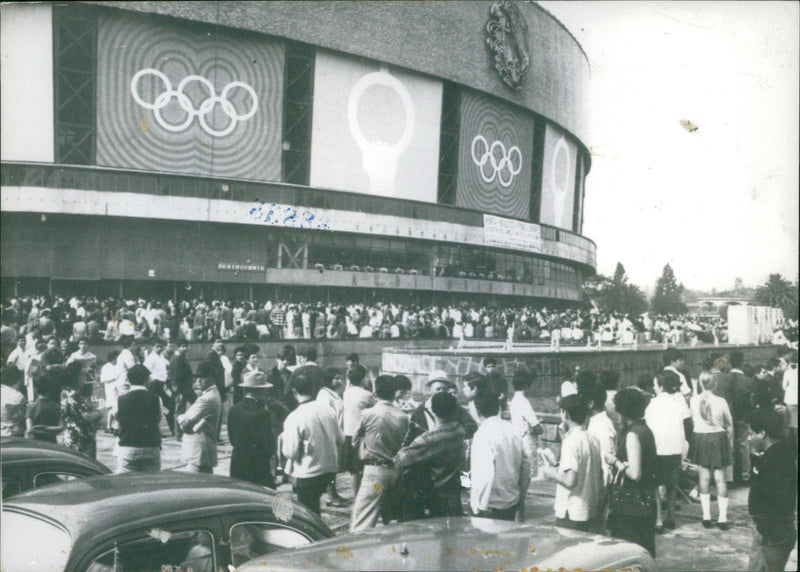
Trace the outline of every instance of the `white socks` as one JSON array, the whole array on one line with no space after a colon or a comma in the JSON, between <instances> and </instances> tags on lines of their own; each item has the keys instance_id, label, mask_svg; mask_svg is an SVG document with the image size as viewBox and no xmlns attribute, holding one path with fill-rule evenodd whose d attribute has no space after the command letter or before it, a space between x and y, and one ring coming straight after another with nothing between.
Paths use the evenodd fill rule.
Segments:
<instances>
[{"instance_id":1,"label":"white socks","mask_svg":"<svg viewBox=\"0 0 800 572\"><path fill-rule=\"evenodd\" d=\"M699 496L701 504L703 516L703 521L711 521L710 494L706 494L700 493ZM727 499L725 499L726 503L726 509L727 507Z\"/></svg>"},{"instance_id":2,"label":"white socks","mask_svg":"<svg viewBox=\"0 0 800 572\"><path fill-rule=\"evenodd\" d=\"M699 496L701 504L704 521L711 521L711 505L710 494L701 494ZM727 523L727 512L729 499L726 497L717 497L719 512L719 517L718 522L723 523Z\"/></svg>"},{"instance_id":3,"label":"white socks","mask_svg":"<svg viewBox=\"0 0 800 572\"><path fill-rule=\"evenodd\" d=\"M718 497L719 517L718 522L723 523L727 522L727 518L728 500L730 500L726 497Z\"/></svg>"}]
</instances>

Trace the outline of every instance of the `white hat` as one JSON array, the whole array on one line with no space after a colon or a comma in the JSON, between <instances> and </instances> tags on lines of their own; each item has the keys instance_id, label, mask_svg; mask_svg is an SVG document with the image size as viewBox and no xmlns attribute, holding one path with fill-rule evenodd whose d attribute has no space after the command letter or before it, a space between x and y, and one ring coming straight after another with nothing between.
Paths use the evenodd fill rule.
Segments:
<instances>
[{"instance_id":1,"label":"white hat","mask_svg":"<svg viewBox=\"0 0 800 572\"><path fill-rule=\"evenodd\" d=\"M578 392L577 387L577 383L570 381L564 381L561 386L560 394L562 398L571 395L577 395Z\"/></svg>"},{"instance_id":2,"label":"white hat","mask_svg":"<svg viewBox=\"0 0 800 572\"><path fill-rule=\"evenodd\" d=\"M426 385L430 386L429 385L436 381L439 381L447 383L455 387L455 383L450 379L445 371L441 370L434 370L429 374L428 379Z\"/></svg>"}]
</instances>

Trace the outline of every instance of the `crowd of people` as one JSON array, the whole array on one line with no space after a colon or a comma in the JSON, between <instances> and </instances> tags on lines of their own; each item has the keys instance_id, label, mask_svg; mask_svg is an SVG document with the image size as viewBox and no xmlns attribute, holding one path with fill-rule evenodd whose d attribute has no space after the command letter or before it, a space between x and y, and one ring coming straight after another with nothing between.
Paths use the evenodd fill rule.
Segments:
<instances>
[{"instance_id":1,"label":"crowd of people","mask_svg":"<svg viewBox=\"0 0 800 572\"><path fill-rule=\"evenodd\" d=\"M539 439L544 430L527 392L535 378L523 365L507 380L490 357L483 361L482 370L466 376L461 392L453 376L442 370L429 373L422 402L415 401L408 377L373 374L351 353L343 370L318 367L315 347L283 346L272 368L265 367L257 345L245 343L234 348L234 360L227 360L223 340L218 337L194 371L186 358L187 340L174 343L157 338L146 349L129 335L120 352L111 352L98 375L105 386L107 411L94 409L85 374L98 362L82 341L70 355L49 342L34 372L26 365L33 355L22 336L2 369L2 434L60 442L88 455L95 454L96 433L103 424L117 435L117 472L158 471L161 467L162 414L171 432L181 439L181 456L187 471L213 473L223 422L233 449L229 476L273 487L282 479L290 480L299 501L319 515L323 494L331 506L351 506L350 530L359 531L392 521L467 514L509 520L524 520L526 493L532 478L552 480L557 486L553 509L558 526L603 533L639 544L656 556L656 533L675 527L675 495L689 474L696 472L702 527L728 530L728 486L750 486L749 510L755 525L750 569L772 570L787 559L796 538L793 519L796 504L797 352L788 348L762 364L746 364L740 352L710 357L697 372L689 371L679 350L671 346L664 353L664 369L632 386L618 390L615 377L577 370L561 387L557 450ZM337 491L337 473L350 472L353 489L352 501ZM712 482L716 490L716 521L712 520ZM469 488L467 505L462 505L462 489Z\"/></svg>"},{"instance_id":2,"label":"crowd of people","mask_svg":"<svg viewBox=\"0 0 800 572\"><path fill-rule=\"evenodd\" d=\"M668 344L726 342L728 325L722 318L686 314L676 315L658 315L648 312L638 315L603 312L587 308L556 309L543 306L481 306L471 302L421 305L410 303L348 303L203 300L123 300L74 297L67 299L56 297L34 296L14 298L3 303L3 340L13 339L16 334L25 335L30 343L51 337L77 344L80 340L117 342L130 336L138 340L208 342L218 337L226 341L338 339L383 339L438 338L504 340L574 344L610 344L629 345L652 342ZM776 334L783 343L797 343L797 322L787 321L786 327Z\"/></svg>"}]
</instances>

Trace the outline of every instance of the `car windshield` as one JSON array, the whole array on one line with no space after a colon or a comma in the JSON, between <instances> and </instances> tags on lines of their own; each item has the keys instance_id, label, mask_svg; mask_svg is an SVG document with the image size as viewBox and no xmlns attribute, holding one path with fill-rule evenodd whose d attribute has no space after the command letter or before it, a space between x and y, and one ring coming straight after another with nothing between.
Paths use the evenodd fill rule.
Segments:
<instances>
[{"instance_id":1,"label":"car windshield","mask_svg":"<svg viewBox=\"0 0 800 572\"><path fill-rule=\"evenodd\" d=\"M43 570L54 571L64 570L71 550L71 537L66 531L52 524L33 516L2 510L2 538L0 542L0 569L12 571L39 571Z\"/></svg>"}]
</instances>

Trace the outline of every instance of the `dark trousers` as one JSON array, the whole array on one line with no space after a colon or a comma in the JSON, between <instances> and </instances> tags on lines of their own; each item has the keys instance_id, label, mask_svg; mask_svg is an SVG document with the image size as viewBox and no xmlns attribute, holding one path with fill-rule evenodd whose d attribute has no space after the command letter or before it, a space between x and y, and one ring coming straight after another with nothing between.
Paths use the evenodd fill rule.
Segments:
<instances>
[{"instance_id":1,"label":"dark trousers","mask_svg":"<svg viewBox=\"0 0 800 572\"><path fill-rule=\"evenodd\" d=\"M307 478L296 478L294 488L299 502L317 515L321 515L320 498L325 491L328 484L335 473L326 473L318 476Z\"/></svg>"},{"instance_id":2,"label":"dark trousers","mask_svg":"<svg viewBox=\"0 0 800 572\"><path fill-rule=\"evenodd\" d=\"M506 509L491 509L478 511L474 516L485 518L489 518L502 520L513 521L515 520L516 512L518 507L516 505Z\"/></svg>"},{"instance_id":3,"label":"dark trousers","mask_svg":"<svg viewBox=\"0 0 800 572\"><path fill-rule=\"evenodd\" d=\"M165 392L165 382L153 380L148 383L148 389L152 392L159 396L163 405L167 410L165 414L165 418L170 431L174 436L175 432L175 400Z\"/></svg>"},{"instance_id":4,"label":"dark trousers","mask_svg":"<svg viewBox=\"0 0 800 572\"><path fill-rule=\"evenodd\" d=\"M452 490L433 490L428 499L429 513L431 517L455 516L463 516L463 510L460 489Z\"/></svg>"}]
</instances>

